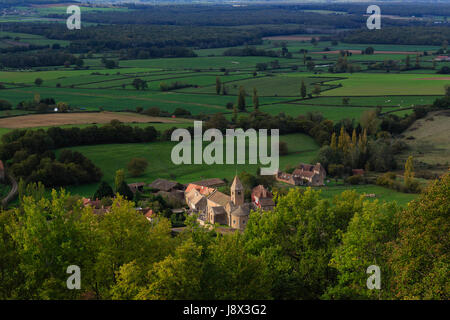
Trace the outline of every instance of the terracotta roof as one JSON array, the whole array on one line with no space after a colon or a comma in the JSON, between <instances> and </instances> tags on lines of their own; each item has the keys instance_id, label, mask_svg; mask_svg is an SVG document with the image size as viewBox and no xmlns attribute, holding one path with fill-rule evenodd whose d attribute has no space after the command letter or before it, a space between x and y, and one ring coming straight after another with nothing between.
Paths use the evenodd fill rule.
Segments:
<instances>
[{"instance_id":1,"label":"terracotta roof","mask_svg":"<svg viewBox=\"0 0 450 320\"><path fill-rule=\"evenodd\" d=\"M266 189L263 185L258 185L252 189L252 194L257 197L261 199L264 198L272 198L273 196L273 194Z\"/></svg>"},{"instance_id":2,"label":"terracotta roof","mask_svg":"<svg viewBox=\"0 0 450 320\"><path fill-rule=\"evenodd\" d=\"M1 159L0 162L0 170L3 171L4 169L4 165Z\"/></svg>"},{"instance_id":3,"label":"terracotta roof","mask_svg":"<svg viewBox=\"0 0 450 320\"><path fill-rule=\"evenodd\" d=\"M148 219L149 219L153 217L154 213L152 209L150 209L143 215Z\"/></svg>"},{"instance_id":4,"label":"terracotta roof","mask_svg":"<svg viewBox=\"0 0 450 320\"><path fill-rule=\"evenodd\" d=\"M230 196L227 195L219 191L215 190L213 193L208 196L208 200L212 201L213 202L222 206L226 206L227 203L232 200L231 199Z\"/></svg>"},{"instance_id":5,"label":"terracotta roof","mask_svg":"<svg viewBox=\"0 0 450 320\"><path fill-rule=\"evenodd\" d=\"M209 187L213 187L222 186L226 184L222 179L216 178L211 178L213 179L209 179L198 181L192 182L191 184L201 185L202 186Z\"/></svg>"},{"instance_id":6,"label":"terracotta roof","mask_svg":"<svg viewBox=\"0 0 450 320\"><path fill-rule=\"evenodd\" d=\"M188 185L185 191L185 193L189 193L190 191L195 189L196 190L201 194L203 195L207 195L213 192L216 189L212 188L206 187L202 185L199 185L191 183L191 184Z\"/></svg>"},{"instance_id":7,"label":"terracotta roof","mask_svg":"<svg viewBox=\"0 0 450 320\"><path fill-rule=\"evenodd\" d=\"M168 191L172 189L178 185L178 183L176 182L163 179L157 179L150 184L149 183L149 187L155 189L164 191Z\"/></svg>"},{"instance_id":8,"label":"terracotta roof","mask_svg":"<svg viewBox=\"0 0 450 320\"><path fill-rule=\"evenodd\" d=\"M362 169L352 169L353 176L354 175L364 175L364 170Z\"/></svg>"},{"instance_id":9,"label":"terracotta roof","mask_svg":"<svg viewBox=\"0 0 450 320\"><path fill-rule=\"evenodd\" d=\"M84 206L90 206L95 209L101 209L102 207L102 205L101 200L92 200L88 198L83 198L82 201Z\"/></svg>"}]
</instances>

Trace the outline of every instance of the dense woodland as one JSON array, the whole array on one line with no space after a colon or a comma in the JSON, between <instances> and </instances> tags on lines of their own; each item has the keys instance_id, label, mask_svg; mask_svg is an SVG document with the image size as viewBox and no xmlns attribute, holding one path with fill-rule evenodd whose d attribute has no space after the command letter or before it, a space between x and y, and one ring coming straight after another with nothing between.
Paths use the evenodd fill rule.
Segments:
<instances>
[{"instance_id":1,"label":"dense woodland","mask_svg":"<svg viewBox=\"0 0 450 320\"><path fill-rule=\"evenodd\" d=\"M440 46L444 41L448 41L450 38L450 27L440 27L442 26L426 27L417 26L415 27L399 27L393 28L385 27L378 30L367 30L365 29L340 35L342 41L350 43L386 44L413 45L433 45Z\"/></svg>"}]
</instances>

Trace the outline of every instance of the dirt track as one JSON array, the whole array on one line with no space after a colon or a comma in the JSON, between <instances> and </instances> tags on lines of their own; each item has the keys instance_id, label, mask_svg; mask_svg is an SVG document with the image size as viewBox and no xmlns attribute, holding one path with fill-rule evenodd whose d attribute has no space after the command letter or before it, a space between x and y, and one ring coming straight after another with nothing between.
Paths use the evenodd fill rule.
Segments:
<instances>
[{"instance_id":1,"label":"dirt track","mask_svg":"<svg viewBox=\"0 0 450 320\"><path fill-rule=\"evenodd\" d=\"M108 112L90 113L86 112L84 113L59 113L45 114L29 115L7 118L0 119L0 127L3 128L12 128L10 129L47 126L52 126L74 124L89 124L96 123L100 124L104 123L108 123L112 120L116 119L125 123L139 122L140 123L156 122L173 123L181 122L179 119L157 117L153 117L129 113L120 113Z\"/></svg>"}]
</instances>

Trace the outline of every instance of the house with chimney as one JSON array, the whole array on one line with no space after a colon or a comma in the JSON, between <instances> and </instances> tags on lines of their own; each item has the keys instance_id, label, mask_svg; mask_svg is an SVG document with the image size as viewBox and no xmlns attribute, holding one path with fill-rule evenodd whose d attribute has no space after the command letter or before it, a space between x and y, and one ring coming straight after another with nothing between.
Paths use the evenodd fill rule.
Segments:
<instances>
[{"instance_id":1,"label":"house with chimney","mask_svg":"<svg viewBox=\"0 0 450 320\"><path fill-rule=\"evenodd\" d=\"M292 174L279 171L275 174L275 180L283 182L297 186L323 186L326 176L326 171L320 163L316 163L315 165L301 163L297 167L292 173Z\"/></svg>"}]
</instances>

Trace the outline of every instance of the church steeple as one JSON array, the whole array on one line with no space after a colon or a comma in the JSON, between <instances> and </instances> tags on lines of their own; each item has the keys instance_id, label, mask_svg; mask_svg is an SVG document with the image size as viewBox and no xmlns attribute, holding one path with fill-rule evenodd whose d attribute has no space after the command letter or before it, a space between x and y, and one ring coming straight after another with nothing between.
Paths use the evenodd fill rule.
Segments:
<instances>
[{"instance_id":1,"label":"church steeple","mask_svg":"<svg viewBox=\"0 0 450 320\"><path fill-rule=\"evenodd\" d=\"M239 206L244 204L244 188L237 175L236 175L231 186L231 199L234 205Z\"/></svg>"}]
</instances>

